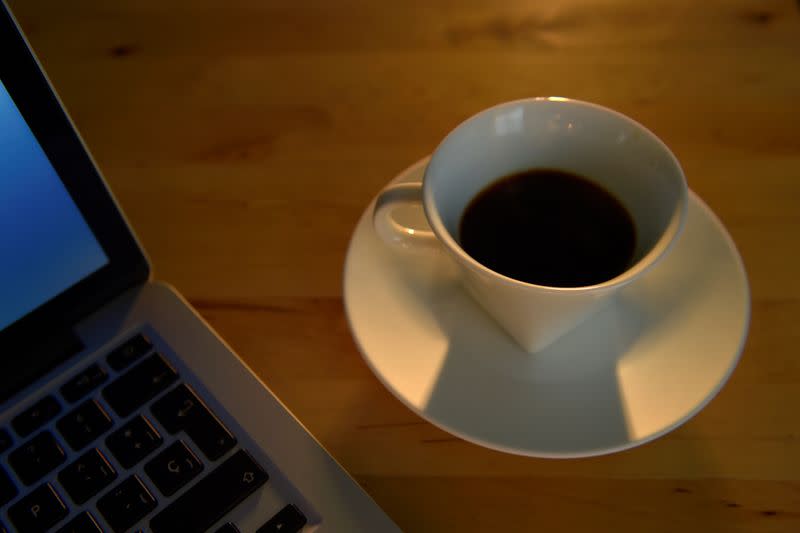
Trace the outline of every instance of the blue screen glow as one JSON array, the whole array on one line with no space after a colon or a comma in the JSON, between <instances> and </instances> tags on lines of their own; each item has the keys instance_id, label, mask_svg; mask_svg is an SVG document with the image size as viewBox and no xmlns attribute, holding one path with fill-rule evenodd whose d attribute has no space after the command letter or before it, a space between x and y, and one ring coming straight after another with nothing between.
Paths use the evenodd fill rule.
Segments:
<instances>
[{"instance_id":1,"label":"blue screen glow","mask_svg":"<svg viewBox=\"0 0 800 533\"><path fill-rule=\"evenodd\" d=\"M0 82L0 331L12 323L108 263L108 258L68 193L65 187L5 88Z\"/></svg>"}]
</instances>

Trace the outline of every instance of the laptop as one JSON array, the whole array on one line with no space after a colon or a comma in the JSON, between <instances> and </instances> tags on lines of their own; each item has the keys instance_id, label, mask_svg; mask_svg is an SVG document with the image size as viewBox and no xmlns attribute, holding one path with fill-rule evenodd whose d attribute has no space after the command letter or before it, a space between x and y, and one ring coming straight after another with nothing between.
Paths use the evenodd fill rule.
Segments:
<instances>
[{"instance_id":1,"label":"laptop","mask_svg":"<svg viewBox=\"0 0 800 533\"><path fill-rule=\"evenodd\" d=\"M0 531L118 532L391 532L399 529L181 296L170 286L152 280L148 261L7 7L0 9L0 217Z\"/></svg>"}]
</instances>

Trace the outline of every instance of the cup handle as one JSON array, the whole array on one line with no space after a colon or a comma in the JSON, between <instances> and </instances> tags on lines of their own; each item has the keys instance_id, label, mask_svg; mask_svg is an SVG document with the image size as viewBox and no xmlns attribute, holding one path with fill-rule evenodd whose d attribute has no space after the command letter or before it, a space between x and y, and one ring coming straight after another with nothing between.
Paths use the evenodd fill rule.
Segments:
<instances>
[{"instance_id":1,"label":"cup handle","mask_svg":"<svg viewBox=\"0 0 800 533\"><path fill-rule=\"evenodd\" d=\"M378 235L388 244L407 249L414 249L433 248L438 246L439 242L427 223L424 228L412 228L399 223L392 217L393 210L401 206L415 206L422 209L422 182L405 182L387 186L377 197L373 211L373 225Z\"/></svg>"}]
</instances>

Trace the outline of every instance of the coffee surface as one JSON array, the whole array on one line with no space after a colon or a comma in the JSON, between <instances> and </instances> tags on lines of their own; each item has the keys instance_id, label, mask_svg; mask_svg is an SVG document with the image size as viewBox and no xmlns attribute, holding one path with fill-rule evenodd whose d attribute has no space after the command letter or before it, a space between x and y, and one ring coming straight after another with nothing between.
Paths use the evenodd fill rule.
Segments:
<instances>
[{"instance_id":1,"label":"coffee surface","mask_svg":"<svg viewBox=\"0 0 800 533\"><path fill-rule=\"evenodd\" d=\"M554 287L578 287L592 285L612 279L631 266L636 242L636 230L632 217L619 200L608 191L584 177L557 169L532 169L500 178L479 193L466 208L461 219L458 238L463 249L477 261L493 271L523 282Z\"/></svg>"}]
</instances>

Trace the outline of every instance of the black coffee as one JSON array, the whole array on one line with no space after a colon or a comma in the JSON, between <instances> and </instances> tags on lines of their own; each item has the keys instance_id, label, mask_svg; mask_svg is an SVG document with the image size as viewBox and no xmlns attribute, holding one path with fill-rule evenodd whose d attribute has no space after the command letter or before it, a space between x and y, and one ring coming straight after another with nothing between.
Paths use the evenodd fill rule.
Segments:
<instances>
[{"instance_id":1,"label":"black coffee","mask_svg":"<svg viewBox=\"0 0 800 533\"><path fill-rule=\"evenodd\" d=\"M635 225L626 208L608 191L579 175L552 169L533 169L501 178L479 193L467 207L461 219L459 237L462 248L471 256L489 269L520 281L555 287L576 287L592 285L612 279L631 266L636 239Z\"/></svg>"}]
</instances>

